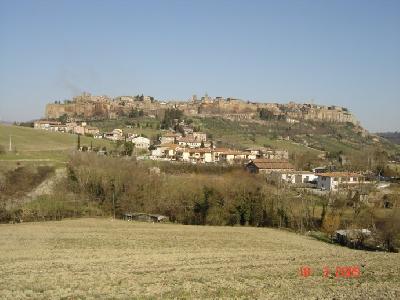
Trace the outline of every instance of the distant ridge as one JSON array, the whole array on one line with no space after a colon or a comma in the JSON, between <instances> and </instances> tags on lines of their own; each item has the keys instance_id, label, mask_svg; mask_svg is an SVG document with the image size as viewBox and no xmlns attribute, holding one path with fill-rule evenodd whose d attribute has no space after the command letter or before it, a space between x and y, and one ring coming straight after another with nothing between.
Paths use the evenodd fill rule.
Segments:
<instances>
[{"instance_id":1,"label":"distant ridge","mask_svg":"<svg viewBox=\"0 0 400 300\"><path fill-rule=\"evenodd\" d=\"M377 135L386 139L392 142L392 143L399 144L400 146L400 132L383 132L381 133L377 133Z\"/></svg>"}]
</instances>

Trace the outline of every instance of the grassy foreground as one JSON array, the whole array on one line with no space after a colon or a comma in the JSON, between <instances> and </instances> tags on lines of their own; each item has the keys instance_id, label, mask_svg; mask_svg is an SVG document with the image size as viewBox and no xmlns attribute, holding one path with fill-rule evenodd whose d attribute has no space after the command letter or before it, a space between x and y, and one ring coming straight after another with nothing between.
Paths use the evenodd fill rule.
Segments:
<instances>
[{"instance_id":1,"label":"grassy foreground","mask_svg":"<svg viewBox=\"0 0 400 300\"><path fill-rule=\"evenodd\" d=\"M296 234L268 228L194 226L138 223L106 219L79 219L53 222L0 225L0 299L7 299L121 299L144 298L234 298L293 299L315 298L324 299L340 298L353 299L398 299L400 295L399 275L400 267L400 254L363 252L327 244ZM363 265L361 277L357 278L335 278L334 273L335 266L349 266ZM315 273L305 279L299 275L299 267L309 265ZM324 266L329 266L333 274L330 278L324 278L321 271Z\"/></svg>"}]
</instances>

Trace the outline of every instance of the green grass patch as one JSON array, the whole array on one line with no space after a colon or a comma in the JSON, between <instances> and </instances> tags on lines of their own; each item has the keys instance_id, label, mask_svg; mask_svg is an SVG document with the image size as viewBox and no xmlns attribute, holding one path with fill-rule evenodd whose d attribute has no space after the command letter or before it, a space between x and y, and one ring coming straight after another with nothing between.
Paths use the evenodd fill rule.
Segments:
<instances>
[{"instance_id":1,"label":"green grass patch","mask_svg":"<svg viewBox=\"0 0 400 300\"><path fill-rule=\"evenodd\" d=\"M51 132L24 127L0 125L0 145L7 151L0 155L0 161L36 160L49 161L54 161L58 162L62 161L66 161L68 156L71 151L75 150L77 145L77 135L55 132ZM100 147L106 146L108 149L111 145L111 141L95 139L90 137L82 136L81 139L81 145ZM12 151L9 153L9 143L10 137L11 135L12 147Z\"/></svg>"}]
</instances>

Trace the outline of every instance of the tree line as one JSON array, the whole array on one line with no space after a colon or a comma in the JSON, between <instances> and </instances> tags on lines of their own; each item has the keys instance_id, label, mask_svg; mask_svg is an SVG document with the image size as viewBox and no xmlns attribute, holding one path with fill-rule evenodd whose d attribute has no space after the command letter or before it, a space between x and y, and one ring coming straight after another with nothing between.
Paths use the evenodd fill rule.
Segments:
<instances>
[{"instance_id":1,"label":"tree line","mask_svg":"<svg viewBox=\"0 0 400 300\"><path fill-rule=\"evenodd\" d=\"M355 193L341 194L314 195L301 188L296 189L277 181L267 181L264 176L250 174L240 167L179 164L136 161L130 158L99 156L93 153L78 153L71 156L67 166L67 176L59 182L52 194L43 196L18 208L14 215L15 219L19 218L24 221L57 220L67 217L96 216L115 216L120 219L127 213L140 212L167 215L170 221L183 224L203 225L248 226L284 228L303 233L310 231L324 232L331 240L338 229L367 228L376 232L376 237L387 250L393 250L398 246L400 227L400 217L399 210L394 208L383 214L372 207L366 206ZM24 180L19 177L25 178L22 173L14 173L8 180ZM357 246L364 247L364 237L360 236ZM158 172L151 171L156 167Z\"/></svg>"}]
</instances>

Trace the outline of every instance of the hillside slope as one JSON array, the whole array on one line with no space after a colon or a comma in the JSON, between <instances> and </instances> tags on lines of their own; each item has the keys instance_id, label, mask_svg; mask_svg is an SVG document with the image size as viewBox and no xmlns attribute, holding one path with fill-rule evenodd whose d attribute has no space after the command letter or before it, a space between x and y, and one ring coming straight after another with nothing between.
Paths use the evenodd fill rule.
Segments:
<instances>
[{"instance_id":1,"label":"hillside slope","mask_svg":"<svg viewBox=\"0 0 400 300\"><path fill-rule=\"evenodd\" d=\"M288 150L291 156L291 160L300 162L297 167L302 168L322 164L337 163L341 160L353 164L355 168L367 166L368 162L372 160L375 152L384 152L390 157L400 156L400 146L378 136L369 133L360 126L349 123L319 122L306 120L296 123L289 123L284 120L256 120L258 119L235 121L220 117L205 117L183 116L183 118L197 130L206 132L209 138L215 142L214 146L228 147L238 149L262 146ZM146 117L136 118L124 117L116 120L92 121L90 125L97 126L102 130L108 131L114 128L122 128L126 131L144 135L156 141L158 136L166 132L160 129L160 120ZM326 155L326 160L320 159Z\"/></svg>"},{"instance_id":2,"label":"hillside slope","mask_svg":"<svg viewBox=\"0 0 400 300\"><path fill-rule=\"evenodd\" d=\"M400 146L378 137L370 134L361 127L346 123L319 122L307 121L291 124L284 121L268 121L250 120L235 121L215 117L193 118L194 122L198 128L208 133L214 140L219 141L223 144L237 148L241 148L263 146L288 150L293 162L297 162L299 169L320 164L337 163L341 160L348 164L352 164L348 168L366 167L376 152L384 152L390 157L400 153ZM324 155L326 159L321 159Z\"/></svg>"},{"instance_id":3,"label":"hillside slope","mask_svg":"<svg viewBox=\"0 0 400 300\"><path fill-rule=\"evenodd\" d=\"M77 141L77 137L76 135L38 130L31 128L14 126L0 125L0 145L6 150L6 154L0 154L0 160L50 160L61 161L65 160L69 152L76 149ZM81 145L87 145L89 146L92 141L93 146L108 146L111 144L107 141L97 140L87 137L81 137ZM8 152L10 135L11 136L12 146L12 152Z\"/></svg>"},{"instance_id":4,"label":"hillside slope","mask_svg":"<svg viewBox=\"0 0 400 300\"><path fill-rule=\"evenodd\" d=\"M195 298L199 299L220 298L287 299L398 299L400 295L398 276L400 269L399 254L393 254L359 251L327 244L293 233L267 228L197 226L138 223L105 219L80 219L57 222L29 223L14 225L0 225L0 244L2 276L0 283L0 298L5 299L38 298L42 299L77 298L127 299L138 298ZM360 266L361 274L356 278L335 278L335 269L340 266ZM313 270L310 277L299 276L299 268L307 265ZM330 276L324 277L322 273L324 267L330 268Z\"/></svg>"},{"instance_id":5,"label":"hillside slope","mask_svg":"<svg viewBox=\"0 0 400 300\"><path fill-rule=\"evenodd\" d=\"M392 142L392 143L399 144L400 146L400 132L385 132L381 133L378 133L376 134Z\"/></svg>"}]
</instances>

